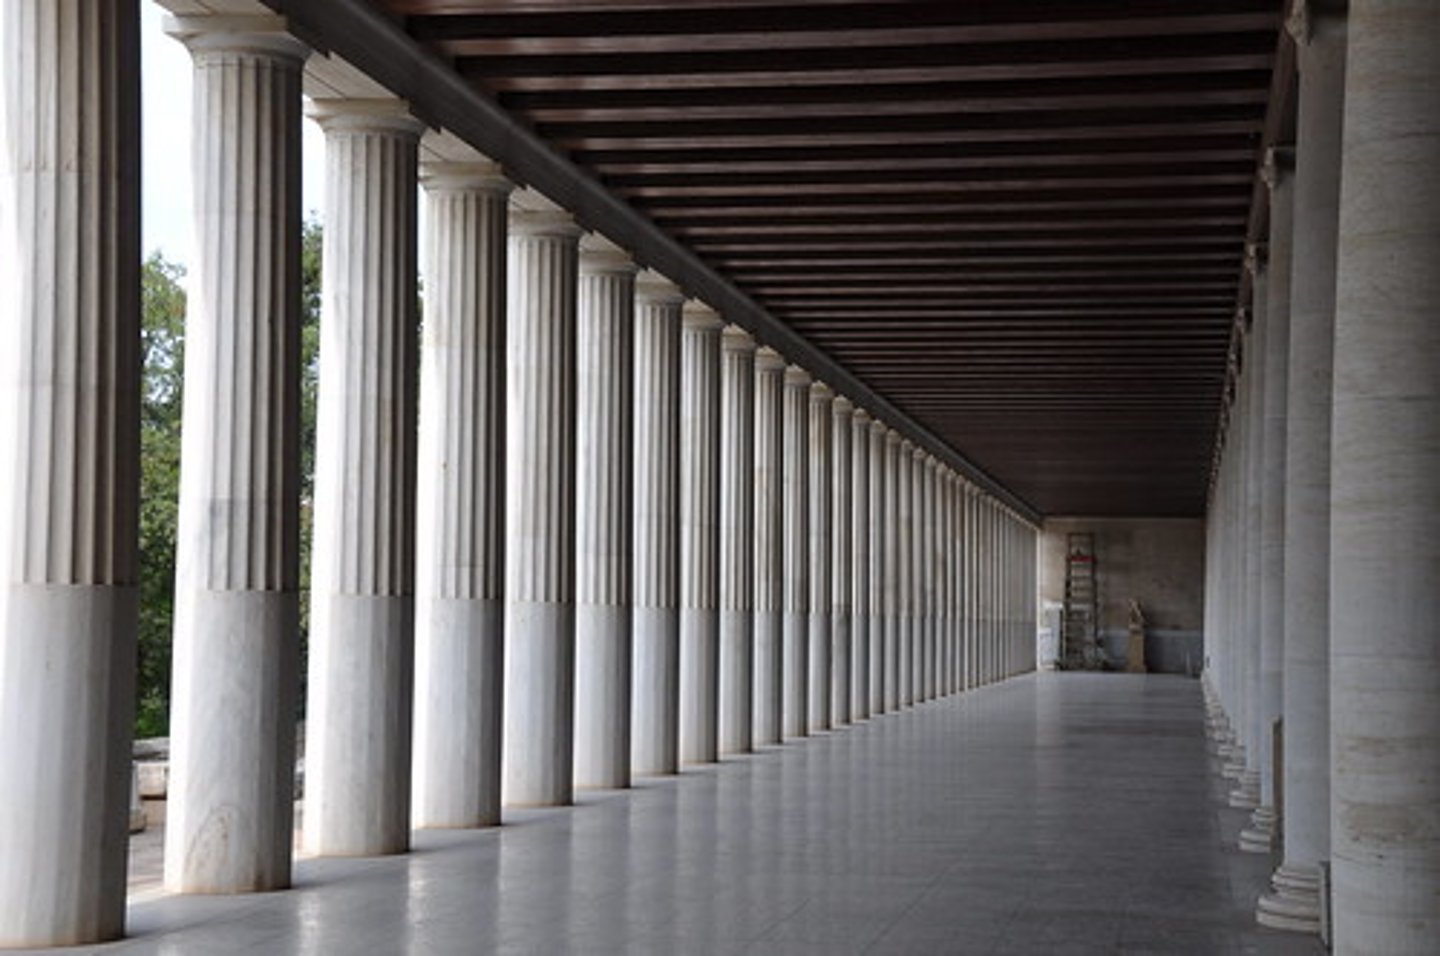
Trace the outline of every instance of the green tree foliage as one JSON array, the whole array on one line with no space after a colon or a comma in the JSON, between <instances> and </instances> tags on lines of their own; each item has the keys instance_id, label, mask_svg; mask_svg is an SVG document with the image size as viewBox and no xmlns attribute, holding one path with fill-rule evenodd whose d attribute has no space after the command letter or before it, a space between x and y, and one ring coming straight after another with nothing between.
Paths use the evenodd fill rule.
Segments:
<instances>
[{"instance_id":1,"label":"green tree foliage","mask_svg":"<svg viewBox=\"0 0 1440 956\"><path fill-rule=\"evenodd\" d=\"M141 427L142 469L140 608L136 737L161 736L168 732L181 441L185 317L184 268L156 253L144 262L142 272L142 348L143 370ZM304 225L302 255L302 530L301 551L303 643L310 545L310 501L313 488L320 297L321 226L311 220Z\"/></svg>"}]
</instances>

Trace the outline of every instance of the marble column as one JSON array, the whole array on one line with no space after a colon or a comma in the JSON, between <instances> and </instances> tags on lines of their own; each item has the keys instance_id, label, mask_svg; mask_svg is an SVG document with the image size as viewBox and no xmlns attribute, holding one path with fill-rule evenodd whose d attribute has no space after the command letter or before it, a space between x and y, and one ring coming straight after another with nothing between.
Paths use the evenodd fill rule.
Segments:
<instances>
[{"instance_id":1,"label":"marble column","mask_svg":"<svg viewBox=\"0 0 1440 956\"><path fill-rule=\"evenodd\" d=\"M938 695L941 662L940 651L940 579L941 563L939 557L939 513L937 489L937 461L927 454L923 461L922 486L924 494L922 552L924 565L923 570L925 610L924 615L925 652L923 694L925 700L934 700Z\"/></svg>"},{"instance_id":2,"label":"marble column","mask_svg":"<svg viewBox=\"0 0 1440 956\"><path fill-rule=\"evenodd\" d=\"M1336 252L1338 239L1341 139L1345 67L1345 20L1342 9L1308 0L1298 0L1299 19L1292 16L1299 70L1286 443L1283 711L1284 715L1283 860L1272 879L1272 891L1261 898L1256 917L1269 927L1316 933L1320 930L1319 864L1329 856L1329 622L1330 434L1333 387Z\"/></svg>"},{"instance_id":3,"label":"marble column","mask_svg":"<svg viewBox=\"0 0 1440 956\"><path fill-rule=\"evenodd\" d=\"M633 412L633 638L631 770L636 775L674 774L678 769L679 673L679 476L680 337L684 292L656 272L642 272L636 280L635 349Z\"/></svg>"},{"instance_id":4,"label":"marble column","mask_svg":"<svg viewBox=\"0 0 1440 956\"><path fill-rule=\"evenodd\" d=\"M1440 17L1432 0L1354 0L1349 4L1339 228L1333 419L1331 561L1331 784L1333 942L1334 952L1433 953L1440 938L1440 646L1435 627L1440 618L1440 321Z\"/></svg>"},{"instance_id":5,"label":"marble column","mask_svg":"<svg viewBox=\"0 0 1440 956\"><path fill-rule=\"evenodd\" d=\"M870 422L866 465L868 486L868 532L869 558L866 583L869 615L867 628L868 648L868 716L878 716L886 711L885 689L889 671L886 653L889 608L886 582L892 553L887 549L887 496L889 487L887 473L887 429L879 420Z\"/></svg>"},{"instance_id":6,"label":"marble column","mask_svg":"<svg viewBox=\"0 0 1440 956\"><path fill-rule=\"evenodd\" d=\"M833 391L822 383L816 382L811 386L809 428L809 453L807 457L809 521L809 576L810 582L808 672L808 726L811 733L831 727L831 702L832 500L832 467Z\"/></svg>"},{"instance_id":7,"label":"marble column","mask_svg":"<svg viewBox=\"0 0 1440 956\"><path fill-rule=\"evenodd\" d=\"M791 366L785 372L783 404L783 560L784 572L782 732L785 737L807 736L808 732L809 623L810 571L808 450L811 377L801 369Z\"/></svg>"},{"instance_id":8,"label":"marble column","mask_svg":"<svg viewBox=\"0 0 1440 956\"><path fill-rule=\"evenodd\" d=\"M784 456L783 419L785 361L775 350L762 346L755 353L754 424L754 626L753 745L778 744L781 740L783 661L783 620L785 600L783 478L782 473Z\"/></svg>"},{"instance_id":9,"label":"marble column","mask_svg":"<svg viewBox=\"0 0 1440 956\"><path fill-rule=\"evenodd\" d=\"M974 637L974 598L973 591L974 575L973 542L974 527L973 516L973 486L962 478L958 492L958 504L960 516L959 543L960 569L960 628L961 660L960 691L967 691L975 686L974 670L975 666Z\"/></svg>"},{"instance_id":10,"label":"marble column","mask_svg":"<svg viewBox=\"0 0 1440 956\"><path fill-rule=\"evenodd\" d=\"M316 100L310 110L326 135L327 200L318 399L304 806L304 847L315 855L370 855L403 852L409 847L411 787L418 340L417 143L424 126L397 100Z\"/></svg>"},{"instance_id":11,"label":"marble column","mask_svg":"<svg viewBox=\"0 0 1440 956\"><path fill-rule=\"evenodd\" d=\"M496 164L478 160L472 163L424 163L420 170L426 198L425 319L422 330L416 565L416 689L412 823L417 827L475 827L499 824L503 670L504 424L507 207L511 186Z\"/></svg>"},{"instance_id":12,"label":"marble column","mask_svg":"<svg viewBox=\"0 0 1440 956\"><path fill-rule=\"evenodd\" d=\"M1245 459L1243 463L1244 509L1242 513L1246 575L1244 593L1244 648L1242 652L1243 769L1229 798L1230 806L1253 811L1260 803L1260 772L1263 726L1261 699L1263 642L1263 608L1261 583L1263 574L1264 407L1267 338L1268 272L1262 247L1249 252L1249 267L1252 273L1252 326L1246 364L1248 388Z\"/></svg>"},{"instance_id":13,"label":"marble column","mask_svg":"<svg viewBox=\"0 0 1440 956\"><path fill-rule=\"evenodd\" d=\"M573 799L575 662L576 434L578 244L581 230L569 214L561 210L512 208L508 265L507 356L505 667L502 796L506 804L521 806L567 805Z\"/></svg>"},{"instance_id":14,"label":"marble column","mask_svg":"<svg viewBox=\"0 0 1440 956\"><path fill-rule=\"evenodd\" d=\"M168 32L187 45L194 63L192 172L194 177L193 230L196 252L187 301L181 484L178 519L170 754L165 849L165 882L172 892L228 893L277 889L290 885L294 818L295 706L298 684L300 433L300 196L301 72L309 50L275 18L189 17L167 21Z\"/></svg>"},{"instance_id":15,"label":"marble column","mask_svg":"<svg viewBox=\"0 0 1440 956\"><path fill-rule=\"evenodd\" d=\"M872 423L868 413L856 407L851 418L850 490L851 498L850 524L852 537L851 600L850 710L848 720L853 721L867 720L870 716L871 654L871 626L870 579L872 556L870 513L871 502L870 481L870 439Z\"/></svg>"},{"instance_id":16,"label":"marble column","mask_svg":"<svg viewBox=\"0 0 1440 956\"><path fill-rule=\"evenodd\" d=\"M113 939L124 933L138 575L140 340L139 134L139 16L136 5L96 0L13 0L0 7L0 323L0 433L6 453L0 472L0 768L0 947L67 945Z\"/></svg>"},{"instance_id":17,"label":"marble column","mask_svg":"<svg viewBox=\"0 0 1440 956\"><path fill-rule=\"evenodd\" d=\"M886 428L884 451L883 501L884 548L883 559L884 589L883 599L884 615L883 692L882 712L894 711L900 707L900 681L903 610L901 603L902 586L903 536L900 517L902 440L897 432Z\"/></svg>"},{"instance_id":18,"label":"marble column","mask_svg":"<svg viewBox=\"0 0 1440 956\"><path fill-rule=\"evenodd\" d=\"M682 327L681 411L681 479L680 752L681 763L706 763L718 760L719 627L720 402L720 340L723 323L718 313L700 303L691 301L684 309Z\"/></svg>"},{"instance_id":19,"label":"marble column","mask_svg":"<svg viewBox=\"0 0 1440 956\"><path fill-rule=\"evenodd\" d=\"M1289 308L1291 277L1291 229L1293 209L1293 151L1273 148L1267 153L1263 175L1270 192L1270 232L1266 314L1263 430L1261 558L1261 633L1259 723L1260 804L1253 813L1251 824L1240 835L1241 848L1251 852L1270 852L1277 830L1274 769L1273 725L1282 714L1282 683L1285 552L1286 400L1289 344Z\"/></svg>"},{"instance_id":20,"label":"marble column","mask_svg":"<svg viewBox=\"0 0 1440 956\"><path fill-rule=\"evenodd\" d=\"M915 662L916 611L915 584L916 579L914 490L915 448L908 440L903 440L899 454L898 484L899 520L900 533L897 551L898 558L897 595L899 609L898 684L898 706L911 707L915 700L914 666Z\"/></svg>"},{"instance_id":21,"label":"marble column","mask_svg":"<svg viewBox=\"0 0 1440 956\"><path fill-rule=\"evenodd\" d=\"M586 788L625 788L630 784L632 641L632 489L635 299L636 266L625 253L593 233L581 239L577 293L576 460L576 508L574 785Z\"/></svg>"},{"instance_id":22,"label":"marble column","mask_svg":"<svg viewBox=\"0 0 1440 956\"><path fill-rule=\"evenodd\" d=\"M830 643L831 680L830 701L830 722L832 727L849 723L851 710L852 622L854 539L852 519L853 493L852 477L853 457L851 443L854 406L847 398L836 397L833 404L831 495L831 568L832 584Z\"/></svg>"},{"instance_id":23,"label":"marble column","mask_svg":"<svg viewBox=\"0 0 1440 956\"><path fill-rule=\"evenodd\" d=\"M720 549L719 605L720 609L719 744L720 753L743 753L752 750L755 676L754 664L756 495L755 452L756 343L743 329L729 325L722 334L721 401Z\"/></svg>"}]
</instances>

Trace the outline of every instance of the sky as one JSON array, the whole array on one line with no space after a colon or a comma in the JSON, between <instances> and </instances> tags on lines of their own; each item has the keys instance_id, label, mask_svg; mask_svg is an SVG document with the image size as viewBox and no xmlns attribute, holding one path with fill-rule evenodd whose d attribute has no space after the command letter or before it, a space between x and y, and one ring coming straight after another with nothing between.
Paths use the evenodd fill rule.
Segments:
<instances>
[{"instance_id":1,"label":"sky","mask_svg":"<svg viewBox=\"0 0 1440 956\"><path fill-rule=\"evenodd\" d=\"M179 42L165 35L162 28L164 11L152 1L142 3L142 98L143 118L142 141L142 239L145 256L159 249L168 260L189 264L192 248L190 220L191 180L190 168L191 56ZM324 186L324 140L317 126L308 119L303 121L303 170L302 205L307 214L323 212Z\"/></svg>"}]
</instances>

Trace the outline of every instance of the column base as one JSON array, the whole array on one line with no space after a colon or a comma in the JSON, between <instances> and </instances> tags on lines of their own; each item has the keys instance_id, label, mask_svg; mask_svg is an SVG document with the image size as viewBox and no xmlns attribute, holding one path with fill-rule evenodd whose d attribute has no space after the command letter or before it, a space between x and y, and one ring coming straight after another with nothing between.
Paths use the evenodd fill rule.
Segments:
<instances>
[{"instance_id":1,"label":"column base","mask_svg":"<svg viewBox=\"0 0 1440 956\"><path fill-rule=\"evenodd\" d=\"M1229 806L1239 809L1254 810L1260 806L1259 779L1259 771L1245 770L1239 775L1237 788L1230 793L1228 800Z\"/></svg>"},{"instance_id":2,"label":"column base","mask_svg":"<svg viewBox=\"0 0 1440 956\"><path fill-rule=\"evenodd\" d=\"M1244 829L1239 836L1239 847L1243 852L1260 853L1270 853L1275 847L1277 816L1272 806L1262 805L1256 808L1252 815L1250 826Z\"/></svg>"},{"instance_id":3,"label":"column base","mask_svg":"<svg viewBox=\"0 0 1440 956\"><path fill-rule=\"evenodd\" d=\"M1321 927L1320 881L1318 868L1283 863L1272 876L1272 890L1260 897L1257 904L1256 919L1259 924L1274 929L1315 934L1319 935Z\"/></svg>"}]
</instances>

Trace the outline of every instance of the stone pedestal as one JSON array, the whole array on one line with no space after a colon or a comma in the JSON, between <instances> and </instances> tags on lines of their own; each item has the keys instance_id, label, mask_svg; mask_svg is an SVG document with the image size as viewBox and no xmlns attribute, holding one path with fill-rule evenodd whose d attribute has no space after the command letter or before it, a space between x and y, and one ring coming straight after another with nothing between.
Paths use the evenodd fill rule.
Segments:
<instances>
[{"instance_id":1,"label":"stone pedestal","mask_svg":"<svg viewBox=\"0 0 1440 956\"><path fill-rule=\"evenodd\" d=\"M123 934L137 602L137 518L139 499L139 27L136 7L94 0L14 0L0 7L0 336L0 439L6 452L0 471L0 762L0 804L6 811L0 834L0 946L61 945L110 940Z\"/></svg>"},{"instance_id":2,"label":"stone pedestal","mask_svg":"<svg viewBox=\"0 0 1440 956\"><path fill-rule=\"evenodd\" d=\"M631 770L636 775L672 774L678 770L679 678L679 486L680 339L683 292L658 273L644 272L636 279L633 499L633 638Z\"/></svg>"},{"instance_id":3,"label":"stone pedestal","mask_svg":"<svg viewBox=\"0 0 1440 956\"><path fill-rule=\"evenodd\" d=\"M197 252L188 282L184 392L171 705L171 769L167 800L165 882L172 892L229 893L279 889L290 885L294 818L295 715L298 674L301 323L300 206L301 69L309 52L276 18L190 17L168 21L169 32L188 46L194 62L192 170L194 174L193 234Z\"/></svg>"},{"instance_id":4,"label":"stone pedestal","mask_svg":"<svg viewBox=\"0 0 1440 956\"><path fill-rule=\"evenodd\" d=\"M314 101L311 114L326 132L327 218L324 251L311 597L311 626L307 712L304 848L310 854L354 856L403 852L409 847L414 624L414 530L418 352L416 198L418 138L424 127L397 101Z\"/></svg>"},{"instance_id":5,"label":"stone pedestal","mask_svg":"<svg viewBox=\"0 0 1440 956\"><path fill-rule=\"evenodd\" d=\"M506 570L503 801L516 806L566 805L572 801L574 743L576 430L578 239L581 231L569 215L561 211L512 209L508 273L507 341Z\"/></svg>"},{"instance_id":6,"label":"stone pedestal","mask_svg":"<svg viewBox=\"0 0 1440 956\"><path fill-rule=\"evenodd\" d=\"M579 267L577 318L577 384L576 581L575 786L591 788L624 788L630 784L632 641L632 433L634 394L634 265L627 256L597 236L582 239Z\"/></svg>"}]
</instances>

